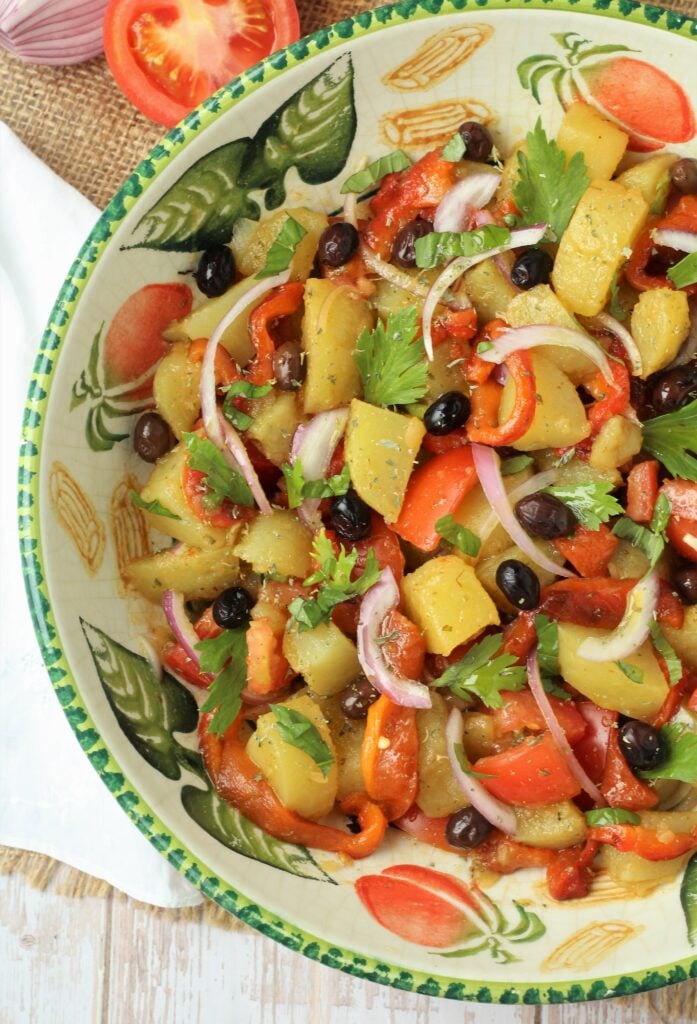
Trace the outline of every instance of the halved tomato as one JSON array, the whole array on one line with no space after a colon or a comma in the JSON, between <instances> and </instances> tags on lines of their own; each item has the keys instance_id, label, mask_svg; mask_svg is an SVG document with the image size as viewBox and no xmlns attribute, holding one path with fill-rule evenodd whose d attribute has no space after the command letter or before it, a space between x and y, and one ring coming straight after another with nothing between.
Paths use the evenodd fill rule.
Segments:
<instances>
[{"instance_id":1,"label":"halved tomato","mask_svg":"<svg viewBox=\"0 0 697 1024\"><path fill-rule=\"evenodd\" d=\"M168 127L176 124L193 108L243 70L299 37L299 18L294 0L110 0L105 13L104 30L105 55L115 79L126 96L146 116Z\"/></svg>"}]
</instances>

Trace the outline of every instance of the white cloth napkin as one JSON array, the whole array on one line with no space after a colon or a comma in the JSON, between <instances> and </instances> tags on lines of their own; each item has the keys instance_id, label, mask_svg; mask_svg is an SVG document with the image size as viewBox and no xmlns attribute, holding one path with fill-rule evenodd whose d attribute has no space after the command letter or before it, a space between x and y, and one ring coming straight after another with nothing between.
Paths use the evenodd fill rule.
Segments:
<instances>
[{"instance_id":1,"label":"white cloth napkin","mask_svg":"<svg viewBox=\"0 0 697 1024\"><path fill-rule=\"evenodd\" d=\"M55 698L34 637L21 576L16 527L16 467L22 409L32 365L41 334L67 269L98 215L97 209L41 162L0 121L0 533L2 577L0 624L0 844L43 853L106 881L138 900L165 907L191 906L202 902L202 896L156 852L122 811L85 758Z\"/></svg>"}]
</instances>

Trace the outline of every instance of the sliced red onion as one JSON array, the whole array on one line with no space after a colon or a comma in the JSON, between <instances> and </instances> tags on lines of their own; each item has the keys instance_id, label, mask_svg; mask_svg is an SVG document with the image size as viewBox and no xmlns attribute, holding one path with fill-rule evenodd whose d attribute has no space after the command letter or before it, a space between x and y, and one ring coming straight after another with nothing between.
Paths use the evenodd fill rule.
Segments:
<instances>
[{"instance_id":1,"label":"sliced red onion","mask_svg":"<svg viewBox=\"0 0 697 1024\"><path fill-rule=\"evenodd\" d=\"M248 484L257 505L262 514L270 515L273 510L254 468L244 443L235 429L219 411L218 420L220 429L225 447L222 450L232 467L240 472Z\"/></svg>"},{"instance_id":2,"label":"sliced red onion","mask_svg":"<svg viewBox=\"0 0 697 1024\"><path fill-rule=\"evenodd\" d=\"M496 517L514 542L535 564L557 576L572 577L576 575L555 563L542 552L538 548L516 518L511 502L511 498L506 491L500 469L500 461L498 455L492 448L479 444L471 445L475 468L483 491Z\"/></svg>"},{"instance_id":3,"label":"sliced red onion","mask_svg":"<svg viewBox=\"0 0 697 1024\"><path fill-rule=\"evenodd\" d=\"M602 348L586 334L563 327L543 325L534 325L506 330L491 343L491 348L482 353L478 353L484 361L499 364L516 351L545 346L553 346L569 348L581 353L594 363L609 382L613 381L610 365L606 355Z\"/></svg>"},{"instance_id":4,"label":"sliced red onion","mask_svg":"<svg viewBox=\"0 0 697 1024\"><path fill-rule=\"evenodd\" d=\"M103 18L107 0L60 0L48 3L44 0L13 0L0 6L0 45L31 64L62 65L83 62L100 54L103 49Z\"/></svg>"},{"instance_id":5,"label":"sliced red onion","mask_svg":"<svg viewBox=\"0 0 697 1024\"><path fill-rule=\"evenodd\" d=\"M588 637L579 645L577 653L581 657L593 662L615 662L631 655L646 641L650 631L650 625L654 617L659 593L659 579L656 570L651 570L629 591L625 612L618 626L606 637Z\"/></svg>"},{"instance_id":6,"label":"sliced red onion","mask_svg":"<svg viewBox=\"0 0 697 1024\"><path fill-rule=\"evenodd\" d=\"M511 281L511 268L505 258L505 254L497 254L493 258L496 265L502 275L509 283L514 290L519 294L522 290ZM478 210L473 217L473 222L475 227L479 227L495 223L494 217L489 210Z\"/></svg>"},{"instance_id":7,"label":"sliced red onion","mask_svg":"<svg viewBox=\"0 0 697 1024\"><path fill-rule=\"evenodd\" d=\"M507 493L509 504L513 507L521 499L554 484L559 472L554 468L534 475ZM486 541L499 520L495 513L490 512L477 534L482 544Z\"/></svg>"},{"instance_id":8,"label":"sliced red onion","mask_svg":"<svg viewBox=\"0 0 697 1024\"><path fill-rule=\"evenodd\" d=\"M606 803L600 791L589 777L576 757L556 716L543 686L540 674L536 647L530 651L527 660L527 669L529 686L552 737L573 776L582 788L597 804L602 805Z\"/></svg>"},{"instance_id":9,"label":"sliced red onion","mask_svg":"<svg viewBox=\"0 0 697 1024\"><path fill-rule=\"evenodd\" d=\"M194 646L200 641L186 613L182 594L168 589L163 596L163 609L168 623L173 634L188 656L198 668L200 663L199 655Z\"/></svg>"},{"instance_id":10,"label":"sliced red onion","mask_svg":"<svg viewBox=\"0 0 697 1024\"><path fill-rule=\"evenodd\" d=\"M600 325L613 334L621 341L631 365L632 373L636 376L641 376L643 372L643 367L641 354L637 345L630 332L615 318L606 312L602 312L592 319Z\"/></svg>"},{"instance_id":11,"label":"sliced red onion","mask_svg":"<svg viewBox=\"0 0 697 1024\"><path fill-rule=\"evenodd\" d=\"M420 682L403 677L387 665L379 640L381 627L388 613L398 607L400 599L399 589L391 570L387 568L382 571L378 580L365 594L361 603L357 634L357 647L359 662L369 682L380 692L396 704L407 707L426 709L432 706L431 696L428 687Z\"/></svg>"},{"instance_id":12,"label":"sliced red onion","mask_svg":"<svg viewBox=\"0 0 697 1024\"><path fill-rule=\"evenodd\" d=\"M436 209L433 221L434 232L446 231L461 232L470 228L473 213L485 206L492 198L501 180L501 174L497 172L481 172L460 180L448 190Z\"/></svg>"},{"instance_id":13,"label":"sliced red onion","mask_svg":"<svg viewBox=\"0 0 697 1024\"><path fill-rule=\"evenodd\" d=\"M293 438L291 450L291 464L300 459L305 480L316 481L324 479L337 446L346 428L349 412L345 408L323 412L313 417L309 424L299 426L296 430ZM321 521L318 514L321 499L306 498L298 508L298 516L308 527L316 531L321 528Z\"/></svg>"},{"instance_id":14,"label":"sliced red onion","mask_svg":"<svg viewBox=\"0 0 697 1024\"><path fill-rule=\"evenodd\" d=\"M360 249L360 254L365 264L373 273L405 291L422 298L426 298L430 290L429 286L424 284L417 278L396 267L377 256L369 246L363 244ZM440 300L450 308L458 310L470 308L471 304L467 297L457 296L447 293Z\"/></svg>"},{"instance_id":15,"label":"sliced red onion","mask_svg":"<svg viewBox=\"0 0 697 1024\"><path fill-rule=\"evenodd\" d=\"M466 773L461 766L457 754L457 747L462 746L464 726L462 715L458 708L452 708L448 718L445 731L447 753L452 771L460 788L473 807L495 827L512 836L516 834L516 819L513 809L496 798L487 791L480 780Z\"/></svg>"},{"instance_id":16,"label":"sliced red onion","mask_svg":"<svg viewBox=\"0 0 697 1024\"><path fill-rule=\"evenodd\" d=\"M444 295L455 281L470 268L491 257L516 248L533 245L542 239L547 229L547 224L511 231L508 243L494 247L470 257L461 256L451 261L443 270L433 283L426 296L422 314L422 329L425 351L429 360L433 360L432 319L438 304L444 301ZM459 298L463 304L460 308L470 308L471 302L460 293Z\"/></svg>"},{"instance_id":17,"label":"sliced red onion","mask_svg":"<svg viewBox=\"0 0 697 1024\"><path fill-rule=\"evenodd\" d=\"M657 228L652 233L652 239L656 245L672 249L686 253L692 253L697 252L697 233L688 231L665 228Z\"/></svg>"}]
</instances>

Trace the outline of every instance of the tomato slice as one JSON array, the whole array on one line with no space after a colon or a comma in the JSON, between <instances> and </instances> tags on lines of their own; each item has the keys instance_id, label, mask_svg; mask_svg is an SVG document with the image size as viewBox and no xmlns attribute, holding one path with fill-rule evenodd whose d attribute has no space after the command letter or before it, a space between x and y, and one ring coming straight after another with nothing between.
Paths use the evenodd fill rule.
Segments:
<instances>
[{"instance_id":1,"label":"tomato slice","mask_svg":"<svg viewBox=\"0 0 697 1024\"><path fill-rule=\"evenodd\" d=\"M294 0L110 0L105 13L104 30L105 55L115 79L126 96L145 115L166 126L173 126L208 96L246 68L299 37L299 18Z\"/></svg>"},{"instance_id":2,"label":"tomato slice","mask_svg":"<svg viewBox=\"0 0 697 1024\"><path fill-rule=\"evenodd\" d=\"M480 758L472 766L474 772L481 773L483 786L497 798L513 805L530 806L554 803L574 797L580 792L580 788L549 732L525 740L520 744L500 753Z\"/></svg>"}]
</instances>

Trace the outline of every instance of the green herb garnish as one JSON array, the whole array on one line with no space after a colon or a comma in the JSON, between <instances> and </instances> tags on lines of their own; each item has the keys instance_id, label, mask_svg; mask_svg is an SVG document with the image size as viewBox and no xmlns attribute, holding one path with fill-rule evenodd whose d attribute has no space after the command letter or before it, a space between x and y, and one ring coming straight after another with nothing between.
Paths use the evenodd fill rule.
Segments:
<instances>
[{"instance_id":1,"label":"green herb garnish","mask_svg":"<svg viewBox=\"0 0 697 1024\"><path fill-rule=\"evenodd\" d=\"M252 493L244 477L230 465L223 454L209 439L200 437L194 433L183 433L183 439L189 454L189 467L204 474L203 482L207 490L202 499L204 506L209 509L217 508L227 499L236 504L252 508L255 503Z\"/></svg>"},{"instance_id":2,"label":"green herb garnish","mask_svg":"<svg viewBox=\"0 0 697 1024\"><path fill-rule=\"evenodd\" d=\"M247 649L246 628L225 630L218 636L204 640L196 644L196 649L199 653L201 672L218 673L209 688L205 702L201 706L201 712L214 712L207 731L221 736L238 716L242 705L241 694L247 682Z\"/></svg>"},{"instance_id":3,"label":"green herb garnish","mask_svg":"<svg viewBox=\"0 0 697 1024\"><path fill-rule=\"evenodd\" d=\"M570 508L580 523L591 530L598 530L601 524L606 522L613 516L622 514L624 510L622 506L611 493L613 487L610 483L597 481L585 483L553 485L544 489L545 493L555 496Z\"/></svg>"},{"instance_id":4,"label":"green herb garnish","mask_svg":"<svg viewBox=\"0 0 697 1024\"><path fill-rule=\"evenodd\" d=\"M409 405L419 401L427 393L428 365L425 359L423 343L419 335L419 316L416 306L412 306L388 314L386 323L379 321L374 330L363 329L358 339L354 356L362 380L365 401L379 406Z\"/></svg>"},{"instance_id":5,"label":"green herb garnish","mask_svg":"<svg viewBox=\"0 0 697 1024\"><path fill-rule=\"evenodd\" d=\"M672 475L697 482L697 399L682 408L647 421L643 422L643 449L659 460Z\"/></svg>"},{"instance_id":6,"label":"green herb garnish","mask_svg":"<svg viewBox=\"0 0 697 1024\"><path fill-rule=\"evenodd\" d=\"M159 500L155 499L150 501L145 501L135 490L131 490L130 495L133 502L136 506L152 514L157 515L175 520L181 520L181 517L162 504Z\"/></svg>"},{"instance_id":7,"label":"green herb garnish","mask_svg":"<svg viewBox=\"0 0 697 1024\"><path fill-rule=\"evenodd\" d=\"M665 636L658 622L654 620L650 624L650 632L655 649L660 654L664 661L668 672L670 685L673 686L682 680L683 672L683 668L681 660L674 649Z\"/></svg>"},{"instance_id":8,"label":"green herb garnish","mask_svg":"<svg viewBox=\"0 0 697 1024\"><path fill-rule=\"evenodd\" d=\"M227 389L222 408L223 416L238 430L247 430L253 421L253 417L238 409L234 404L234 398L256 399L264 397L272 390L272 384L256 385L244 380L232 382Z\"/></svg>"},{"instance_id":9,"label":"green herb garnish","mask_svg":"<svg viewBox=\"0 0 697 1024\"><path fill-rule=\"evenodd\" d=\"M671 779L692 784L697 782L697 734L688 730L684 723L672 722L662 727L660 734L666 746L667 755L663 763L654 769L641 771L637 774L646 779Z\"/></svg>"},{"instance_id":10,"label":"green herb garnish","mask_svg":"<svg viewBox=\"0 0 697 1024\"><path fill-rule=\"evenodd\" d=\"M323 529L316 536L313 545L313 557L319 569L303 581L305 586L319 586L317 594L310 598L297 597L287 606L300 631L316 628L319 624L330 620L333 609L339 604L356 596L361 596L378 580L381 570L373 549L369 549L364 569L358 579L351 580L359 555L357 549L347 553L342 544L337 556L332 543Z\"/></svg>"},{"instance_id":11,"label":"green herb garnish","mask_svg":"<svg viewBox=\"0 0 697 1024\"><path fill-rule=\"evenodd\" d=\"M309 755L318 767L325 779L329 773L335 760L331 750L312 721L304 714L281 704L271 704L271 711L277 720L279 733L282 740Z\"/></svg>"},{"instance_id":12,"label":"green herb garnish","mask_svg":"<svg viewBox=\"0 0 697 1024\"><path fill-rule=\"evenodd\" d=\"M519 179L514 187L514 198L521 214L517 222L523 226L531 226L544 222L548 224L552 241L558 241L567 227L581 197L590 183L582 152L577 153L567 162L567 154L557 146L555 141L548 138L538 118L535 128L526 135L527 152L519 151L517 155Z\"/></svg>"},{"instance_id":13,"label":"green herb garnish","mask_svg":"<svg viewBox=\"0 0 697 1024\"><path fill-rule=\"evenodd\" d=\"M486 225L471 231L457 232L446 231L442 232L432 232L416 240L415 244L416 264L418 268L426 269L441 265L459 257L469 258L483 254L490 250L506 245L511 240L511 231L506 227L495 225Z\"/></svg>"},{"instance_id":14,"label":"green herb garnish","mask_svg":"<svg viewBox=\"0 0 697 1024\"><path fill-rule=\"evenodd\" d=\"M697 251L687 255L667 271L667 276L677 289L683 289L693 284L697 283Z\"/></svg>"},{"instance_id":15,"label":"green herb garnish","mask_svg":"<svg viewBox=\"0 0 697 1024\"><path fill-rule=\"evenodd\" d=\"M587 824L592 827L596 827L619 824L640 824L641 820L640 816L635 812L619 808L604 807L591 810L585 812Z\"/></svg>"},{"instance_id":16,"label":"green herb garnish","mask_svg":"<svg viewBox=\"0 0 697 1024\"><path fill-rule=\"evenodd\" d=\"M465 527L455 522L450 513L436 521L435 526L436 532L446 541L465 554L471 557L476 557L479 553L481 546L481 541L475 534Z\"/></svg>"},{"instance_id":17,"label":"green herb garnish","mask_svg":"<svg viewBox=\"0 0 697 1024\"><path fill-rule=\"evenodd\" d=\"M502 690L519 690L524 687L527 676L526 669L516 664L517 660L512 654L502 652L503 635L498 633L487 637L469 649L462 659L447 668L445 672L432 684L438 687L448 687L451 691L464 700L471 700L472 696L476 696L489 707L498 708L503 706Z\"/></svg>"},{"instance_id":18,"label":"green herb garnish","mask_svg":"<svg viewBox=\"0 0 697 1024\"><path fill-rule=\"evenodd\" d=\"M340 473L325 479L309 481L304 478L301 459L297 458L292 464L283 464L281 468L286 482L289 508L293 509L301 505L305 498L321 499L346 494L350 486L350 475L348 465L344 465Z\"/></svg>"},{"instance_id":19,"label":"green herb garnish","mask_svg":"<svg viewBox=\"0 0 697 1024\"><path fill-rule=\"evenodd\" d=\"M257 280L273 276L285 270L289 267L299 243L307 234L307 230L291 216L288 214L278 234L268 250L264 267L256 275Z\"/></svg>"},{"instance_id":20,"label":"green herb garnish","mask_svg":"<svg viewBox=\"0 0 697 1024\"><path fill-rule=\"evenodd\" d=\"M360 193L370 188L388 174L403 171L412 166L412 162L406 153L400 149L398 149L377 159L364 168L351 175L344 183L341 189L341 194L352 193Z\"/></svg>"}]
</instances>

